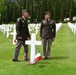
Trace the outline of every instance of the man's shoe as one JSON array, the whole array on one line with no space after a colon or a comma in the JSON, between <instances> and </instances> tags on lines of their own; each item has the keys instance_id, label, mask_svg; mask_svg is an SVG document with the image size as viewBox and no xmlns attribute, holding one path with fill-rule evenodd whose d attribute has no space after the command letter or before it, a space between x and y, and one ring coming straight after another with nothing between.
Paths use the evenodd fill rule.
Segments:
<instances>
[{"instance_id":1,"label":"man's shoe","mask_svg":"<svg viewBox=\"0 0 76 75\"><path fill-rule=\"evenodd\" d=\"M23 59L26 61L29 61L29 59L27 58Z\"/></svg>"},{"instance_id":2,"label":"man's shoe","mask_svg":"<svg viewBox=\"0 0 76 75\"><path fill-rule=\"evenodd\" d=\"M16 59L12 59L13 62L22 62L20 60Z\"/></svg>"},{"instance_id":3,"label":"man's shoe","mask_svg":"<svg viewBox=\"0 0 76 75\"><path fill-rule=\"evenodd\" d=\"M48 58L44 56L43 55L43 60L46 60Z\"/></svg>"},{"instance_id":4,"label":"man's shoe","mask_svg":"<svg viewBox=\"0 0 76 75\"><path fill-rule=\"evenodd\" d=\"M47 59L51 59L48 55L47 58Z\"/></svg>"}]
</instances>

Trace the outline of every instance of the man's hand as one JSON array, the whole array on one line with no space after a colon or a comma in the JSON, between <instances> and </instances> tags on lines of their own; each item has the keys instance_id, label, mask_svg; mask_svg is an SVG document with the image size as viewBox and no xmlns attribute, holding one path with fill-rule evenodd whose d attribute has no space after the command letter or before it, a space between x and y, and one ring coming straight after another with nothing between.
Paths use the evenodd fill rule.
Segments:
<instances>
[{"instance_id":1,"label":"man's hand","mask_svg":"<svg viewBox=\"0 0 76 75\"><path fill-rule=\"evenodd\" d=\"M23 37L19 37L17 38L21 40L22 38Z\"/></svg>"},{"instance_id":2,"label":"man's hand","mask_svg":"<svg viewBox=\"0 0 76 75\"><path fill-rule=\"evenodd\" d=\"M27 38L30 40L31 40L31 37Z\"/></svg>"},{"instance_id":3,"label":"man's hand","mask_svg":"<svg viewBox=\"0 0 76 75\"><path fill-rule=\"evenodd\" d=\"M31 33L28 38L30 41L31 39Z\"/></svg>"},{"instance_id":4,"label":"man's hand","mask_svg":"<svg viewBox=\"0 0 76 75\"><path fill-rule=\"evenodd\" d=\"M54 42L55 38L53 38L53 40Z\"/></svg>"},{"instance_id":5,"label":"man's hand","mask_svg":"<svg viewBox=\"0 0 76 75\"><path fill-rule=\"evenodd\" d=\"M40 40L42 40L42 37L40 37Z\"/></svg>"}]
</instances>

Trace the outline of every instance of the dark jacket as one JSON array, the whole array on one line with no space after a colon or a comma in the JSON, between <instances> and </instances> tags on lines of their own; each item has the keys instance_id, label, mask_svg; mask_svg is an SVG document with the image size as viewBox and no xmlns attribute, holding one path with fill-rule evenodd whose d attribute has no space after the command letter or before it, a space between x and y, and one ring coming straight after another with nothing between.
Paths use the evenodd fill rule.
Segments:
<instances>
[{"instance_id":1,"label":"dark jacket","mask_svg":"<svg viewBox=\"0 0 76 75\"><path fill-rule=\"evenodd\" d=\"M41 24L40 31L40 37L42 37L42 39L50 39L55 38L56 34L56 26L54 21L50 19L48 22L46 19L44 19Z\"/></svg>"},{"instance_id":2,"label":"dark jacket","mask_svg":"<svg viewBox=\"0 0 76 75\"><path fill-rule=\"evenodd\" d=\"M20 37L22 37L21 41L22 40L23 41L28 40L26 39L30 37L28 26L27 20L23 19L24 18L19 18L16 25L16 30L17 34L16 39L19 40L21 40L17 38Z\"/></svg>"}]
</instances>

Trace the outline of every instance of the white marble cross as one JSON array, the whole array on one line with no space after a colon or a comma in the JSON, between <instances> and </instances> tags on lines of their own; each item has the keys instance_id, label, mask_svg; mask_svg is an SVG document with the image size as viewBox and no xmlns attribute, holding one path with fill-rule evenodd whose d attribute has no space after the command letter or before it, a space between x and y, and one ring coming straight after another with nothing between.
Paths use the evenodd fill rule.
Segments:
<instances>
[{"instance_id":1,"label":"white marble cross","mask_svg":"<svg viewBox=\"0 0 76 75\"><path fill-rule=\"evenodd\" d=\"M36 34L32 34L31 36L31 40L29 41L25 41L25 44L30 44L31 45L31 49L30 58L30 63L33 64L35 63L35 51L36 53L35 46L37 45L41 45L41 41L36 41Z\"/></svg>"},{"instance_id":2,"label":"white marble cross","mask_svg":"<svg viewBox=\"0 0 76 75\"><path fill-rule=\"evenodd\" d=\"M17 44L16 43L16 25L14 23L13 34L13 45Z\"/></svg>"}]
</instances>

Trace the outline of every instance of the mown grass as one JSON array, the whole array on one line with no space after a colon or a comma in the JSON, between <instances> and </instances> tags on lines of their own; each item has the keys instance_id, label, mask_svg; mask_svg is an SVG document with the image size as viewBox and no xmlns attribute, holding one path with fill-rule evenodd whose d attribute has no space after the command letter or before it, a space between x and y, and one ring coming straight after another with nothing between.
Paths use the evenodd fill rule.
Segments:
<instances>
[{"instance_id":1,"label":"mown grass","mask_svg":"<svg viewBox=\"0 0 76 75\"><path fill-rule=\"evenodd\" d=\"M20 52L19 59L23 61L20 62L18 62L16 63L11 61L13 56L15 46L12 45L12 42L8 41L8 40L2 32L0 32L0 75L75 75L76 73L76 36L74 36L70 29L67 26L67 24L63 24L63 25L60 31L57 32L57 35L55 40L52 45L51 56L51 60L42 60L37 63L34 65L29 65L28 62L24 61L23 60L23 47ZM42 46L36 46L36 50L39 51L39 49L42 55ZM39 37L39 33L37 36L37 40L41 39ZM30 52L30 47L29 49L29 54Z\"/></svg>"}]
</instances>

